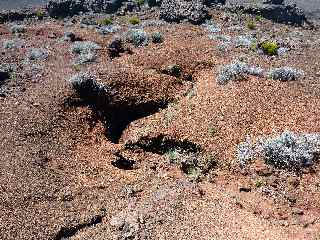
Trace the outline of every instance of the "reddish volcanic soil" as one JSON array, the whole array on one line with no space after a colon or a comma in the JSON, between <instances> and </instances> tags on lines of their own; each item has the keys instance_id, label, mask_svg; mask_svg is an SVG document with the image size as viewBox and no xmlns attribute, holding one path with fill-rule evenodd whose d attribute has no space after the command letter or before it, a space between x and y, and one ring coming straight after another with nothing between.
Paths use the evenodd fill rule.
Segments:
<instances>
[{"instance_id":1,"label":"reddish volcanic soil","mask_svg":"<svg viewBox=\"0 0 320 240\"><path fill-rule=\"evenodd\" d=\"M147 46L138 48L128 44L132 53L123 53L119 58L109 59L107 47L114 35L120 35L128 27L123 25L119 33L103 36L90 28L82 28L76 23L69 27L61 21L45 20L26 24L26 32L18 37L22 44L17 50L1 49L0 63L13 63L18 67L5 86L6 93L0 100L0 239L226 239L320 239L320 170L318 162L312 167L296 172L276 169L260 159L241 169L235 157L236 146L249 136L253 139L263 136L274 135L288 130L299 133L320 133L319 31L291 27L277 24L264 20L258 23L257 36L274 35L284 40L296 33L291 51L283 57L270 57L246 48L234 48L223 53L217 49L218 41L210 40L205 28L184 23L143 28L148 34L159 30L164 36L164 42L160 44L151 43ZM171 147L188 142L200 147L202 156L213 156L216 165L196 181L171 161L168 152L147 150L146 146L128 149L128 143L139 145L144 138L151 139L159 149L164 146L154 141L161 136L166 136ZM219 68L240 58L266 69L273 67L289 66L304 70L305 77L293 82L273 81L265 78L252 77L225 85L217 84L216 79ZM67 80L76 73L86 71L97 77L97 81L113 88L114 96L103 113L79 97ZM82 40L94 41L102 47L95 62L84 65L73 65L75 57L70 51L71 42L61 40L65 30L71 30ZM226 21L222 12L211 12L222 28L222 34L234 36L251 32L246 28L240 33L228 28L235 22ZM49 53L48 60L26 61L25 54L33 47L47 49ZM126 123L116 140L111 142L107 119L111 115L114 123ZM0 25L0 43L16 37L8 31L8 26ZM180 65L182 74L178 77L171 76L164 70L171 64ZM121 158L135 162L130 170L121 169L113 163ZM151 103L158 107L138 116L135 111L140 111ZM133 121L126 122L123 118L131 116ZM238 22L245 26L246 16ZM121 23L124 19L120 17L114 21Z\"/></svg>"}]
</instances>

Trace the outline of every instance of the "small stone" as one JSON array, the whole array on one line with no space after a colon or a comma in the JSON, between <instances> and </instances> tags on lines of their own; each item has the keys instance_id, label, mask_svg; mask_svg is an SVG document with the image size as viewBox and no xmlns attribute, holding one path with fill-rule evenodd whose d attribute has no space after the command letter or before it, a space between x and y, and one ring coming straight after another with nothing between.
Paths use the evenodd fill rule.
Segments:
<instances>
[{"instance_id":1,"label":"small stone","mask_svg":"<svg viewBox=\"0 0 320 240\"><path fill-rule=\"evenodd\" d=\"M293 208L295 209L292 209L292 214L295 215L303 215L304 214L303 210L297 208Z\"/></svg>"},{"instance_id":2,"label":"small stone","mask_svg":"<svg viewBox=\"0 0 320 240\"><path fill-rule=\"evenodd\" d=\"M120 53L124 53L125 51L125 49L124 49L122 40L118 38L116 38L109 44L108 49L108 53L111 58L119 57L120 55Z\"/></svg>"},{"instance_id":3,"label":"small stone","mask_svg":"<svg viewBox=\"0 0 320 240\"><path fill-rule=\"evenodd\" d=\"M69 41L74 42L76 38L75 34L71 32L65 32L64 35L64 39L65 41Z\"/></svg>"},{"instance_id":4,"label":"small stone","mask_svg":"<svg viewBox=\"0 0 320 240\"><path fill-rule=\"evenodd\" d=\"M113 217L110 221L110 225L117 228L117 229L121 230L125 224L125 219L122 217L115 216L117 217Z\"/></svg>"},{"instance_id":5,"label":"small stone","mask_svg":"<svg viewBox=\"0 0 320 240\"><path fill-rule=\"evenodd\" d=\"M251 192L251 188L249 187L240 187L239 190L241 192Z\"/></svg>"},{"instance_id":6,"label":"small stone","mask_svg":"<svg viewBox=\"0 0 320 240\"><path fill-rule=\"evenodd\" d=\"M115 167L120 168L118 169L128 170L132 170L133 168L133 166L136 162L133 160L129 160L125 158L121 155L120 154L116 154L117 159L111 162L111 164Z\"/></svg>"}]
</instances>

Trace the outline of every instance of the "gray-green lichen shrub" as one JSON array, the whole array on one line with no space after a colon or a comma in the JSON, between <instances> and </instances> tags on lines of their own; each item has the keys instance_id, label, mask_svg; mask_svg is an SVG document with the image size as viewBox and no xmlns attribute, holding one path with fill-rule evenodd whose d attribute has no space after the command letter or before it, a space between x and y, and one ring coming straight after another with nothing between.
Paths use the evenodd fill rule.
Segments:
<instances>
[{"instance_id":1,"label":"gray-green lichen shrub","mask_svg":"<svg viewBox=\"0 0 320 240\"><path fill-rule=\"evenodd\" d=\"M139 47L147 45L149 41L149 38L146 32L141 29L132 29L128 31L125 37L127 42L128 42L132 43L135 47Z\"/></svg>"},{"instance_id":2,"label":"gray-green lichen shrub","mask_svg":"<svg viewBox=\"0 0 320 240\"><path fill-rule=\"evenodd\" d=\"M275 137L260 139L257 143L253 144L249 141L239 144L237 148L237 158L241 166L244 166L254 159L254 158L261 157L265 160L266 163L274 166L281 169L294 170L299 170L302 168L312 166L316 160L318 160L320 152L320 134L296 134L292 132L286 131L281 134Z\"/></svg>"},{"instance_id":3,"label":"gray-green lichen shrub","mask_svg":"<svg viewBox=\"0 0 320 240\"><path fill-rule=\"evenodd\" d=\"M75 42L71 47L71 52L78 55L78 59L76 61L77 64L82 64L92 62L96 60L97 56L96 54L97 50L101 49L101 47L97 44L93 42L89 41L83 41L85 42L77 41L79 42Z\"/></svg>"},{"instance_id":4,"label":"gray-green lichen shrub","mask_svg":"<svg viewBox=\"0 0 320 240\"><path fill-rule=\"evenodd\" d=\"M10 32L13 33L24 33L26 30L24 25L20 25L14 24L15 25L11 25L10 28Z\"/></svg>"},{"instance_id":5,"label":"gray-green lichen shrub","mask_svg":"<svg viewBox=\"0 0 320 240\"><path fill-rule=\"evenodd\" d=\"M162 43L164 39L162 33L160 32L156 32L151 34L151 38L153 43Z\"/></svg>"},{"instance_id":6,"label":"gray-green lichen shrub","mask_svg":"<svg viewBox=\"0 0 320 240\"><path fill-rule=\"evenodd\" d=\"M268 139L262 144L264 156L266 163L273 165L280 168L284 168L292 170L295 170L310 166L312 165L316 157L318 157L320 153L320 135L316 134L297 134L290 132L284 132L279 136L275 138Z\"/></svg>"},{"instance_id":7,"label":"gray-green lichen shrub","mask_svg":"<svg viewBox=\"0 0 320 240\"><path fill-rule=\"evenodd\" d=\"M251 66L243 62L237 61L237 62L224 66L220 69L218 73L217 80L218 84L224 85L228 83L230 81L236 81L245 79L250 75L261 77L264 73L263 69L259 67Z\"/></svg>"},{"instance_id":8,"label":"gray-green lichen shrub","mask_svg":"<svg viewBox=\"0 0 320 240\"><path fill-rule=\"evenodd\" d=\"M304 72L300 70L294 69L296 68L286 67L282 67L280 68L276 68L271 70L267 73L267 77L273 80L288 81L294 81L304 76Z\"/></svg>"},{"instance_id":9,"label":"gray-green lichen shrub","mask_svg":"<svg viewBox=\"0 0 320 240\"><path fill-rule=\"evenodd\" d=\"M43 60L47 59L49 55L47 50L39 48L34 48L32 49L28 52L27 57L30 60Z\"/></svg>"},{"instance_id":10,"label":"gray-green lichen shrub","mask_svg":"<svg viewBox=\"0 0 320 240\"><path fill-rule=\"evenodd\" d=\"M12 49L17 48L17 41L15 40L5 40L3 43L3 48L6 49Z\"/></svg>"},{"instance_id":11,"label":"gray-green lichen shrub","mask_svg":"<svg viewBox=\"0 0 320 240\"><path fill-rule=\"evenodd\" d=\"M76 41L78 42L74 42L74 43L71 47L71 52L75 54L79 54L86 53L91 51L95 51L101 49L101 47L97 44L93 42L89 41Z\"/></svg>"}]
</instances>

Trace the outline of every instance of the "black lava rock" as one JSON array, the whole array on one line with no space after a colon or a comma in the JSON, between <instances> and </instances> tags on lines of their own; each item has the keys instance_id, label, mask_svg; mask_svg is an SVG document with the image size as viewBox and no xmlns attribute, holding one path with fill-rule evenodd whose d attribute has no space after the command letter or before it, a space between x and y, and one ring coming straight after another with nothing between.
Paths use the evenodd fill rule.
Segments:
<instances>
[{"instance_id":1,"label":"black lava rock","mask_svg":"<svg viewBox=\"0 0 320 240\"><path fill-rule=\"evenodd\" d=\"M111 164L115 167L120 168L118 169L128 170L132 170L133 168L133 166L136 162L133 160L129 160L125 158L121 155L120 154L116 154L117 159L111 162Z\"/></svg>"},{"instance_id":2,"label":"black lava rock","mask_svg":"<svg viewBox=\"0 0 320 240\"><path fill-rule=\"evenodd\" d=\"M48 13L50 17L58 18L62 18L70 16L76 15L82 12L87 12L91 11L97 13L113 13L117 11L121 7L123 0L50 0L46 7Z\"/></svg>"},{"instance_id":3,"label":"black lava rock","mask_svg":"<svg viewBox=\"0 0 320 240\"><path fill-rule=\"evenodd\" d=\"M198 0L193 1L187 0L163 0L160 9L160 18L168 22L180 22L184 20L186 20L194 24L200 24L202 23L209 17L208 12L205 5L204 5L202 1Z\"/></svg>"},{"instance_id":4,"label":"black lava rock","mask_svg":"<svg viewBox=\"0 0 320 240\"><path fill-rule=\"evenodd\" d=\"M108 49L108 53L111 58L119 57L120 55L120 53L124 53L125 52L125 48L123 47L123 43L121 39L120 38L116 38L109 44Z\"/></svg>"},{"instance_id":5,"label":"black lava rock","mask_svg":"<svg viewBox=\"0 0 320 240\"><path fill-rule=\"evenodd\" d=\"M305 13L299 8L294 4L287 4L282 0L269 0L261 1L260 3L254 4L250 2L245 1L229 0L226 5L226 8L234 12L242 11L242 12L250 14L258 15L270 20L280 23L295 25L302 25L305 23L311 23L307 18Z\"/></svg>"}]
</instances>

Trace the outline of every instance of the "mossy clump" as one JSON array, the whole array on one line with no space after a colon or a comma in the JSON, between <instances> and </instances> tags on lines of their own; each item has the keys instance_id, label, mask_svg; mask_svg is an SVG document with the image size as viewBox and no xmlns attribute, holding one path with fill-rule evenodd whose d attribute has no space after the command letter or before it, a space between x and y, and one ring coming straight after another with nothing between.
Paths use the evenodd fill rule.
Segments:
<instances>
[{"instance_id":1,"label":"mossy clump","mask_svg":"<svg viewBox=\"0 0 320 240\"><path fill-rule=\"evenodd\" d=\"M141 23L141 21L138 16L133 16L129 19L129 23L133 25L137 25Z\"/></svg>"},{"instance_id":2,"label":"mossy clump","mask_svg":"<svg viewBox=\"0 0 320 240\"><path fill-rule=\"evenodd\" d=\"M278 43L274 41L265 41L261 43L260 44L260 49L262 49L264 53L270 56L272 56L277 55L279 47Z\"/></svg>"},{"instance_id":3,"label":"mossy clump","mask_svg":"<svg viewBox=\"0 0 320 240\"><path fill-rule=\"evenodd\" d=\"M256 21L262 21L263 17L261 15L257 15L255 18Z\"/></svg>"},{"instance_id":4,"label":"mossy clump","mask_svg":"<svg viewBox=\"0 0 320 240\"><path fill-rule=\"evenodd\" d=\"M104 18L102 19L101 19L97 21L99 23L97 24L101 26L105 26L112 25L113 24L113 20L110 18Z\"/></svg>"},{"instance_id":5,"label":"mossy clump","mask_svg":"<svg viewBox=\"0 0 320 240\"><path fill-rule=\"evenodd\" d=\"M256 22L252 20L250 21L248 21L246 25L247 25L247 28L251 30L255 30L256 28Z\"/></svg>"},{"instance_id":6,"label":"mossy clump","mask_svg":"<svg viewBox=\"0 0 320 240\"><path fill-rule=\"evenodd\" d=\"M163 36L161 32L156 32L151 34L151 38L153 43L162 43L164 39L163 40Z\"/></svg>"},{"instance_id":7,"label":"mossy clump","mask_svg":"<svg viewBox=\"0 0 320 240\"><path fill-rule=\"evenodd\" d=\"M145 0L136 0L134 1L138 4L137 5L141 6L145 4Z\"/></svg>"},{"instance_id":8,"label":"mossy clump","mask_svg":"<svg viewBox=\"0 0 320 240\"><path fill-rule=\"evenodd\" d=\"M38 9L36 12L36 16L38 20L42 20L44 18L45 14L45 13L42 9Z\"/></svg>"}]
</instances>

